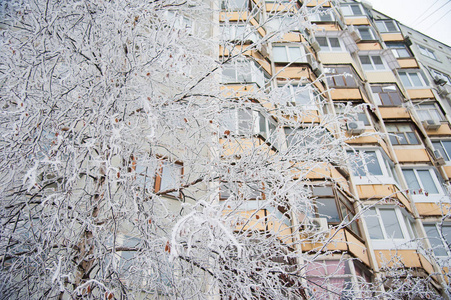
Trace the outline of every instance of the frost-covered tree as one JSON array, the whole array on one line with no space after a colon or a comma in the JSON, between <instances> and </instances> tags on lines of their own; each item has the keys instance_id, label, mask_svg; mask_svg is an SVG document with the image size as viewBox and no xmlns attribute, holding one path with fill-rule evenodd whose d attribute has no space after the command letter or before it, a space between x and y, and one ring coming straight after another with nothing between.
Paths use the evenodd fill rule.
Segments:
<instances>
[{"instance_id":1,"label":"frost-covered tree","mask_svg":"<svg viewBox=\"0 0 451 300\"><path fill-rule=\"evenodd\" d=\"M218 297L229 299L305 299L319 290L318 298L326 292L346 297L373 295L368 281L334 286L334 273L314 272L322 267L334 237L318 230L311 224L313 173L345 165L343 146L346 139L339 132L339 120L326 116L318 122L300 122L314 117L287 102L289 85L270 90L270 78L249 57L264 59L265 44L294 28L308 28L305 10L291 10L290 17L276 10L261 27L251 20L264 17L262 7L252 2L239 23L218 22L220 3L194 0L130 1L9 0L1 3L0 103L2 108L0 148L1 242L0 296L12 299L48 298L71 299L75 298L140 299L154 298L199 299ZM248 77L258 83L237 91L221 87L224 80L246 82ZM350 262L343 256L336 264L338 275ZM322 244L311 251L302 251L301 243ZM343 220L337 227L350 226L358 215ZM222 9L242 5L237 1L224 2ZM307 272L323 276L321 280L306 276ZM328 105L317 97L319 107ZM236 72L238 66L247 72Z\"/></svg>"}]
</instances>

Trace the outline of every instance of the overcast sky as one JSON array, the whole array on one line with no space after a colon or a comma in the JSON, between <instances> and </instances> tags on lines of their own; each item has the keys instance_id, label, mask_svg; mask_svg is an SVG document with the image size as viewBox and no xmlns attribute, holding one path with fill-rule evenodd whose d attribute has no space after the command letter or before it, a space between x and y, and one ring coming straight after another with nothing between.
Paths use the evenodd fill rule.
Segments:
<instances>
[{"instance_id":1,"label":"overcast sky","mask_svg":"<svg viewBox=\"0 0 451 300\"><path fill-rule=\"evenodd\" d=\"M397 20L402 23L427 35L451 47L451 0L371 0L369 1L373 6L373 8Z\"/></svg>"}]
</instances>

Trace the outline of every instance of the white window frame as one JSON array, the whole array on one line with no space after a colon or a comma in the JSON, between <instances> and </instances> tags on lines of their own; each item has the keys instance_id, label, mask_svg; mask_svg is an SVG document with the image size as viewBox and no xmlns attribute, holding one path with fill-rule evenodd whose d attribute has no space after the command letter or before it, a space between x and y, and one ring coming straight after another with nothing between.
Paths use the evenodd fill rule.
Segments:
<instances>
[{"instance_id":1,"label":"white window frame","mask_svg":"<svg viewBox=\"0 0 451 300\"><path fill-rule=\"evenodd\" d=\"M315 92L313 87L309 85L305 85L287 84L289 85L285 85L278 87L283 89L288 88L289 94L288 96L289 100L287 101L287 105L299 107L303 109L304 110L319 110L316 100L317 95ZM308 104L304 104L296 102L296 96L301 94L304 95L308 94L310 100Z\"/></svg>"},{"instance_id":2,"label":"white window frame","mask_svg":"<svg viewBox=\"0 0 451 300\"><path fill-rule=\"evenodd\" d=\"M381 33L389 33L400 32L400 30L395 20L389 19L385 20L375 20L376 26ZM397 29L394 31L390 31L387 26L386 22L391 22L394 26Z\"/></svg>"},{"instance_id":3,"label":"white window frame","mask_svg":"<svg viewBox=\"0 0 451 300\"><path fill-rule=\"evenodd\" d=\"M351 174L355 184L393 184L398 185L397 181L396 174L393 169L394 168L393 163L382 151L376 148L366 148L360 149L348 150L349 161L352 162L354 158L353 155L358 157L357 164L362 164L364 175L356 174L354 165L350 165ZM372 159L364 155L368 152L374 152L376 156L377 161L375 161L378 165L380 169L382 174L376 175L369 173L368 168L368 163L375 163L372 161L366 161Z\"/></svg>"},{"instance_id":4,"label":"white window frame","mask_svg":"<svg viewBox=\"0 0 451 300\"><path fill-rule=\"evenodd\" d=\"M321 8L317 10L310 15L309 20L312 22L334 22L336 21L336 17L335 14L332 9L328 8ZM324 18L326 19L321 19Z\"/></svg>"},{"instance_id":5,"label":"white window frame","mask_svg":"<svg viewBox=\"0 0 451 300\"><path fill-rule=\"evenodd\" d=\"M421 71L419 70L412 70L408 71L402 70L404 71L398 71L398 73L401 79L401 82L405 88L409 89L416 88L422 88L429 87L429 83L428 82ZM412 78L412 74L417 74L420 80L421 84L422 85L419 85L415 84ZM402 74L405 74L407 78L406 77L407 81L402 80Z\"/></svg>"},{"instance_id":6,"label":"white window frame","mask_svg":"<svg viewBox=\"0 0 451 300\"><path fill-rule=\"evenodd\" d=\"M447 254L448 255L437 255L435 251L434 252L435 257L444 258L448 260L449 260L449 256L451 256L451 251L449 248L448 241L451 245L451 236L448 236L449 242L442 234L440 226L451 228L451 223L447 223L443 222L444 223L423 224L425 230L430 242L432 249L433 250L438 249L436 248L441 246L439 245L431 244L430 239L431 241L430 236L427 231L427 227L431 227L434 226L438 236L439 236L443 249ZM439 249L442 250L442 248Z\"/></svg>"},{"instance_id":7,"label":"white window frame","mask_svg":"<svg viewBox=\"0 0 451 300\"><path fill-rule=\"evenodd\" d=\"M350 4L341 4L340 6L344 17L345 16L347 17L352 16L362 16L366 15L363 8L360 4L354 3ZM355 13L354 12L351 7L353 6L358 7L360 11L360 13L359 14Z\"/></svg>"},{"instance_id":8,"label":"white window frame","mask_svg":"<svg viewBox=\"0 0 451 300\"><path fill-rule=\"evenodd\" d=\"M318 38L324 38L327 44L327 46L320 45L321 49L321 51L328 52L346 52L345 46L343 45L343 41L338 37L325 37L317 36L316 38L318 41ZM337 48L332 47L331 44L330 39L331 39L334 38L338 40L339 44L339 49Z\"/></svg>"},{"instance_id":9,"label":"white window frame","mask_svg":"<svg viewBox=\"0 0 451 300\"><path fill-rule=\"evenodd\" d=\"M403 176L406 178L404 170L413 170L416 180L420 187L420 190L414 190L407 186L407 188L412 199L416 202L438 202L443 199L446 195L438 178L436 173L433 168L423 167L425 168L417 167L413 167L409 168L404 166L403 171ZM418 171L428 171L438 192L437 194L433 194L429 191L425 190L424 185L422 179L418 173ZM406 182L408 184L407 179Z\"/></svg>"},{"instance_id":10,"label":"white window frame","mask_svg":"<svg viewBox=\"0 0 451 300\"><path fill-rule=\"evenodd\" d=\"M431 49L422 45L418 44L417 45L419 49L421 54L431 59L438 61L438 59L435 54L434 50Z\"/></svg>"},{"instance_id":11,"label":"white window frame","mask_svg":"<svg viewBox=\"0 0 451 300\"><path fill-rule=\"evenodd\" d=\"M386 205L369 208L369 211L375 212L376 216L369 216L369 212L364 213L364 220L377 218L379 224L379 228L382 233L383 237L382 239L376 239L369 236L368 237L374 249L391 249L395 248L400 249L412 249L417 248L417 243L415 242L416 236L416 231L414 225L414 220L406 211L402 211L399 207L395 207L391 205ZM389 210L394 211L397 219L397 222L400 228L403 238L393 238L390 236L388 234L380 212L382 210Z\"/></svg>"},{"instance_id":12,"label":"white window frame","mask_svg":"<svg viewBox=\"0 0 451 300\"><path fill-rule=\"evenodd\" d=\"M173 28L186 31L188 34L192 34L194 31L194 22L192 19L185 15L177 11L173 11L169 10L164 13L166 20L171 24Z\"/></svg>"},{"instance_id":13,"label":"white window frame","mask_svg":"<svg viewBox=\"0 0 451 300\"><path fill-rule=\"evenodd\" d=\"M280 44L274 44L272 45L273 49L273 61L276 63L306 63L307 61L307 55L306 55L304 47L301 45L296 45L290 44L292 45ZM279 48L280 49L284 48L286 59L279 59L275 53L275 48ZM300 56L298 57L292 57L291 58L292 54L289 49L294 49L299 50Z\"/></svg>"},{"instance_id":14,"label":"white window frame","mask_svg":"<svg viewBox=\"0 0 451 300\"><path fill-rule=\"evenodd\" d=\"M365 26L356 26L354 27L358 32L362 41L367 41L378 40L378 38L375 32L372 28L373 27L369 26L363 25ZM371 39L364 39L360 30L366 30L366 29L368 30L371 36Z\"/></svg>"},{"instance_id":15,"label":"white window frame","mask_svg":"<svg viewBox=\"0 0 451 300\"><path fill-rule=\"evenodd\" d=\"M433 120L440 121L444 121L444 117L442 112L437 103L422 103L415 106L418 117L419 117L420 121ZM427 112L428 116L424 116L423 112Z\"/></svg>"},{"instance_id":16,"label":"white window frame","mask_svg":"<svg viewBox=\"0 0 451 300\"><path fill-rule=\"evenodd\" d=\"M450 162L451 160L451 146L449 152L447 151L445 145L444 147L443 142L447 142L451 143L451 140L432 140L432 144L433 144L435 150L439 151L442 156L445 160L446 161Z\"/></svg>"},{"instance_id":17,"label":"white window frame","mask_svg":"<svg viewBox=\"0 0 451 300\"><path fill-rule=\"evenodd\" d=\"M251 108L234 107L229 108L225 108L224 110L220 115L220 121L224 120L227 122L221 122L219 129L219 136L228 135L224 133L227 131L233 136L248 136L253 135L259 132L258 123L258 112L250 109ZM247 118L242 118L242 114L243 112L250 117L250 120L245 119ZM250 124L247 124L246 129L242 122L248 122L246 121L250 121Z\"/></svg>"},{"instance_id":18,"label":"white window frame","mask_svg":"<svg viewBox=\"0 0 451 300\"><path fill-rule=\"evenodd\" d=\"M231 23L226 24L222 23L220 26L220 39L223 41L234 41L236 40L257 42L259 38L256 29L252 26L247 24Z\"/></svg>"},{"instance_id":19,"label":"white window frame","mask_svg":"<svg viewBox=\"0 0 451 300\"><path fill-rule=\"evenodd\" d=\"M362 67L364 71L384 71L388 70L388 69L383 57L379 55L359 55L359 59L361 63ZM368 57L370 61L370 65L368 64L363 64L362 61L362 57ZM377 57L381 60L382 64L383 65L377 64L375 62L375 57ZM371 66L370 68L367 66Z\"/></svg>"},{"instance_id":20,"label":"white window frame","mask_svg":"<svg viewBox=\"0 0 451 300\"><path fill-rule=\"evenodd\" d=\"M265 87L265 77L264 72L258 64L251 60L236 60L229 63L223 65L223 71L227 68L235 70L234 78L225 76L223 72L221 82L224 84L230 83L241 84L246 83L244 84L254 83L261 87ZM240 79L240 77L246 77L250 75L250 81L246 81L245 79Z\"/></svg>"},{"instance_id":21,"label":"white window frame","mask_svg":"<svg viewBox=\"0 0 451 300\"><path fill-rule=\"evenodd\" d=\"M387 48L390 49L395 57L396 58L411 58L412 56L411 52L409 50L405 44L401 42L397 43L386 43ZM404 49L407 54L408 55L401 54L403 53L399 51L402 49L403 51Z\"/></svg>"}]
</instances>

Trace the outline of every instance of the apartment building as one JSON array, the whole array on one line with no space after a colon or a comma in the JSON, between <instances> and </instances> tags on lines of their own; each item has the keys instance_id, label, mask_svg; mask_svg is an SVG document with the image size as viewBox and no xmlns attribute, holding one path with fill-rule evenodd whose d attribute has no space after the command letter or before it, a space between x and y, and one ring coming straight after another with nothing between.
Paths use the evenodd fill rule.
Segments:
<instances>
[{"instance_id":1,"label":"apartment building","mask_svg":"<svg viewBox=\"0 0 451 300\"><path fill-rule=\"evenodd\" d=\"M257 44L256 48L245 53L246 59L225 67L221 77L225 88L238 97L249 90L263 90L267 93L283 90L280 94L294 109L283 112L261 101L265 117L258 131L265 133L259 136L277 151L289 147L298 139L294 133L308 126L323 126L323 120L331 116L342 116L339 131L347 138L344 150L357 161L343 165L329 164L305 175L312 185L312 201L318 205L307 217L299 217L298 223L308 219L320 229L331 231L332 241L326 247L330 252L324 259L321 269L313 263L307 265L305 273L308 294L319 299L349 299L360 296L367 297L390 291L393 297L419 299L431 297L449 297L449 270L451 234L450 197L447 188L451 174L450 82L451 48L373 9L367 1L318 1L279 2L233 1L223 3L220 18L221 38L232 42L221 47L219 54L223 59L227 58L238 48L242 49ZM302 241L302 251L313 255L323 246ZM414 287L425 294L409 294L409 284L398 288L410 280L422 283ZM301 11L310 23L304 24L294 18L293 11ZM338 230L333 227L348 218L355 221ZM364 286L371 282L378 282L371 291ZM282 122L283 118L293 119L297 120L293 123ZM336 274L336 279L321 279L331 274ZM231 131L240 132L237 124ZM246 28L240 25L250 19ZM280 33L285 26L292 29ZM343 257L352 258L343 263ZM274 31L278 34L268 38ZM276 128L283 126L278 134Z\"/></svg>"}]
</instances>

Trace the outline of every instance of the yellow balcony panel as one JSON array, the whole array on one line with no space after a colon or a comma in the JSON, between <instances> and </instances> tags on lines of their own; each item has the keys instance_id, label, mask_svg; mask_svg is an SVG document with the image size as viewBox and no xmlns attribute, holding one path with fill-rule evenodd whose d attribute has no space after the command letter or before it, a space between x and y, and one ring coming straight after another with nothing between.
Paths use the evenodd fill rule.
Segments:
<instances>
[{"instance_id":1,"label":"yellow balcony panel","mask_svg":"<svg viewBox=\"0 0 451 300\"><path fill-rule=\"evenodd\" d=\"M296 67L292 66L286 67L276 66L276 77L282 79L284 79L288 78L293 79L310 78L311 73L309 71L307 67Z\"/></svg>"},{"instance_id":2,"label":"yellow balcony panel","mask_svg":"<svg viewBox=\"0 0 451 300\"><path fill-rule=\"evenodd\" d=\"M348 251L344 229L340 229L339 231L333 229L328 232L324 238L325 243L320 242L314 243L309 241L305 236L301 236L301 241L302 239L301 246L303 251L343 251Z\"/></svg>"},{"instance_id":3,"label":"yellow balcony panel","mask_svg":"<svg viewBox=\"0 0 451 300\"><path fill-rule=\"evenodd\" d=\"M376 259L378 263L379 267L383 268L392 267L397 267L402 266L406 268L420 268L424 270L430 274L434 272L432 264L421 254L414 250L375 250Z\"/></svg>"},{"instance_id":4,"label":"yellow balcony panel","mask_svg":"<svg viewBox=\"0 0 451 300\"><path fill-rule=\"evenodd\" d=\"M417 209L420 216L442 216L451 213L451 204L447 203L432 203L423 202L419 203L415 203L415 205Z\"/></svg>"},{"instance_id":5,"label":"yellow balcony panel","mask_svg":"<svg viewBox=\"0 0 451 300\"><path fill-rule=\"evenodd\" d=\"M260 89L256 84L248 84L244 85L238 84L228 84L230 85L221 86L222 95L225 97L241 97L249 95L249 96L254 95L252 94Z\"/></svg>"},{"instance_id":6,"label":"yellow balcony panel","mask_svg":"<svg viewBox=\"0 0 451 300\"><path fill-rule=\"evenodd\" d=\"M381 34L381 36L384 42L390 41L403 41L404 39L403 35L400 33L385 33Z\"/></svg>"},{"instance_id":7,"label":"yellow balcony panel","mask_svg":"<svg viewBox=\"0 0 451 300\"><path fill-rule=\"evenodd\" d=\"M351 53L345 52L340 53L324 52L319 52L318 55L320 61L324 64L351 64L353 63L353 59L350 54Z\"/></svg>"},{"instance_id":8,"label":"yellow balcony panel","mask_svg":"<svg viewBox=\"0 0 451 300\"><path fill-rule=\"evenodd\" d=\"M349 252L359 259L368 266L370 264L369 261L367 248L366 248L365 244L346 229L345 231L346 239L347 243L348 241L348 246Z\"/></svg>"},{"instance_id":9,"label":"yellow balcony panel","mask_svg":"<svg viewBox=\"0 0 451 300\"><path fill-rule=\"evenodd\" d=\"M362 95L359 89L360 88L349 88L345 89L334 89L330 91L331 96L333 100L360 100L362 99Z\"/></svg>"},{"instance_id":10,"label":"yellow balcony panel","mask_svg":"<svg viewBox=\"0 0 451 300\"><path fill-rule=\"evenodd\" d=\"M358 43L357 45L360 51L361 50L378 50L382 49L382 48L379 42L373 42L371 43Z\"/></svg>"},{"instance_id":11,"label":"yellow balcony panel","mask_svg":"<svg viewBox=\"0 0 451 300\"><path fill-rule=\"evenodd\" d=\"M375 71L373 72L366 72L366 74L367 78L370 83L382 83L393 82L397 82L397 80L393 72L389 71Z\"/></svg>"},{"instance_id":12,"label":"yellow balcony panel","mask_svg":"<svg viewBox=\"0 0 451 300\"><path fill-rule=\"evenodd\" d=\"M345 17L345 21L347 25L368 25L370 24L368 18L366 17L356 17L358 18L352 17Z\"/></svg>"},{"instance_id":13,"label":"yellow balcony panel","mask_svg":"<svg viewBox=\"0 0 451 300\"><path fill-rule=\"evenodd\" d=\"M394 150L399 162L404 163L428 162L430 161L430 159L425 149L412 149L408 148L410 149L396 149Z\"/></svg>"},{"instance_id":14,"label":"yellow balcony panel","mask_svg":"<svg viewBox=\"0 0 451 300\"><path fill-rule=\"evenodd\" d=\"M328 0L310 0L306 3L305 3L307 7L313 7L317 5L322 5L324 7L330 7L331 4L330 3ZM299 1L302 3L305 1Z\"/></svg>"},{"instance_id":15,"label":"yellow balcony panel","mask_svg":"<svg viewBox=\"0 0 451 300\"><path fill-rule=\"evenodd\" d=\"M418 68L419 66L415 58L398 58L397 60L401 68Z\"/></svg>"},{"instance_id":16,"label":"yellow balcony panel","mask_svg":"<svg viewBox=\"0 0 451 300\"><path fill-rule=\"evenodd\" d=\"M289 32L291 33L285 33L283 36L281 41L284 42L302 42L301 35L299 33L293 32Z\"/></svg>"},{"instance_id":17,"label":"yellow balcony panel","mask_svg":"<svg viewBox=\"0 0 451 300\"><path fill-rule=\"evenodd\" d=\"M365 185L357 185L356 187L358 195L361 200L377 200L385 198L387 203L400 203L404 205L408 211L413 212L409 201L405 195L399 191L399 190L395 185L387 184L367 184Z\"/></svg>"},{"instance_id":18,"label":"yellow balcony panel","mask_svg":"<svg viewBox=\"0 0 451 300\"><path fill-rule=\"evenodd\" d=\"M266 3L265 6L267 12L295 12L297 11L297 7L294 5L288 2L286 3Z\"/></svg>"},{"instance_id":19,"label":"yellow balcony panel","mask_svg":"<svg viewBox=\"0 0 451 300\"><path fill-rule=\"evenodd\" d=\"M434 96L431 90L429 89L409 89L408 88L407 93L411 99L419 99L430 98L434 98Z\"/></svg>"},{"instance_id":20,"label":"yellow balcony panel","mask_svg":"<svg viewBox=\"0 0 451 300\"><path fill-rule=\"evenodd\" d=\"M341 27L336 23L318 23L320 24L316 24L316 26L319 30L330 31L340 31L341 29Z\"/></svg>"},{"instance_id":21,"label":"yellow balcony panel","mask_svg":"<svg viewBox=\"0 0 451 300\"><path fill-rule=\"evenodd\" d=\"M245 11L238 11L236 12L220 12L220 16L219 17L221 22L227 21L244 21L248 19L249 17L249 12Z\"/></svg>"},{"instance_id":22,"label":"yellow balcony panel","mask_svg":"<svg viewBox=\"0 0 451 300\"><path fill-rule=\"evenodd\" d=\"M449 124L446 122L445 124L443 121L439 129L437 130L428 130L426 131L429 137L430 136L444 136L451 135L451 130Z\"/></svg>"},{"instance_id":23,"label":"yellow balcony panel","mask_svg":"<svg viewBox=\"0 0 451 300\"><path fill-rule=\"evenodd\" d=\"M229 138L221 138L220 143L223 148L221 153L223 157L238 157L244 153L250 153L253 151L257 151L257 152L261 151L267 154L269 152L273 151L264 141L259 138L255 137L251 138L247 138L238 136L233 136Z\"/></svg>"},{"instance_id":24,"label":"yellow balcony panel","mask_svg":"<svg viewBox=\"0 0 451 300\"><path fill-rule=\"evenodd\" d=\"M445 166L443 167L445 172L449 179L450 177L451 179L451 166Z\"/></svg>"},{"instance_id":25,"label":"yellow balcony panel","mask_svg":"<svg viewBox=\"0 0 451 300\"><path fill-rule=\"evenodd\" d=\"M266 34L266 32L264 28L260 26L258 22L255 18L251 18L250 21L250 22L255 28L259 28L257 30L262 37L264 37Z\"/></svg>"},{"instance_id":26,"label":"yellow balcony panel","mask_svg":"<svg viewBox=\"0 0 451 300\"><path fill-rule=\"evenodd\" d=\"M383 119L409 119L410 115L407 109L402 107L385 107L379 106L379 110Z\"/></svg>"},{"instance_id":27,"label":"yellow balcony panel","mask_svg":"<svg viewBox=\"0 0 451 300\"><path fill-rule=\"evenodd\" d=\"M346 141L349 144L379 144L381 140L374 129L367 129L362 135L364 136L352 136L351 134L347 133L346 132L346 137L350 139Z\"/></svg>"}]
</instances>

